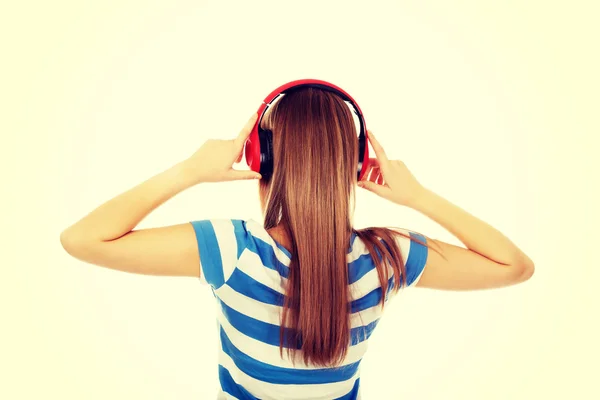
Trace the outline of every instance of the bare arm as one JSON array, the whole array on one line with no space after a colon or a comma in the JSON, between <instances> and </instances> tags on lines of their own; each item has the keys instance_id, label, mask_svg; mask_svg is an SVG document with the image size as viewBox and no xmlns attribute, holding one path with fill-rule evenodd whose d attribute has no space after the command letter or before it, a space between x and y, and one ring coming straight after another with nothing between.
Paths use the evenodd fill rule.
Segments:
<instances>
[{"instance_id":1,"label":"bare arm","mask_svg":"<svg viewBox=\"0 0 600 400\"><path fill-rule=\"evenodd\" d=\"M174 196L179 193L194 185L183 164L179 163L158 174L129 190L108 201L62 232L61 237L61 242L108 242L118 239L132 231L148 214Z\"/></svg>"},{"instance_id":2,"label":"bare arm","mask_svg":"<svg viewBox=\"0 0 600 400\"><path fill-rule=\"evenodd\" d=\"M199 256L193 227L188 223L156 228L133 230L153 210L177 194L195 184L183 164L179 163L125 192L106 202L61 233L60 240L65 250L75 258L92 264L126 272L149 275L188 276L200 277Z\"/></svg>"},{"instance_id":3,"label":"bare arm","mask_svg":"<svg viewBox=\"0 0 600 400\"><path fill-rule=\"evenodd\" d=\"M383 148L369 130L368 137L375 151L378 160L371 162L372 170L366 181L360 181L358 185L394 203L412 208L437 222L460 240L467 248L453 245L426 237L429 245L438 251L429 250L423 272L416 286L439 289L454 290L469 290L494 288L512 285L529 279L534 271L534 265L530 258L526 255L504 235L494 228L421 185L401 160L388 160Z\"/></svg>"},{"instance_id":4,"label":"bare arm","mask_svg":"<svg viewBox=\"0 0 600 400\"><path fill-rule=\"evenodd\" d=\"M192 186L205 182L216 182L255 178L259 175L252 171L234 170L233 163L241 161L243 146L257 118L257 114L253 113L251 117L235 139L225 140L208 140L189 158L154 176L144 182L108 201L62 232L60 238L62 245L69 254L85 262L109 268L138 274L201 277L202 266L194 227L190 223L147 229L133 230L149 213L177 194Z\"/></svg>"},{"instance_id":5,"label":"bare arm","mask_svg":"<svg viewBox=\"0 0 600 400\"><path fill-rule=\"evenodd\" d=\"M504 235L496 229L435 193L424 188L409 206L440 224L461 241L468 249L428 238L428 242L441 251L442 255L434 251L429 251L426 266L417 286L440 289L455 290L466 290L483 289L507 286L530 279L534 271L534 264L530 258Z\"/></svg>"}]
</instances>

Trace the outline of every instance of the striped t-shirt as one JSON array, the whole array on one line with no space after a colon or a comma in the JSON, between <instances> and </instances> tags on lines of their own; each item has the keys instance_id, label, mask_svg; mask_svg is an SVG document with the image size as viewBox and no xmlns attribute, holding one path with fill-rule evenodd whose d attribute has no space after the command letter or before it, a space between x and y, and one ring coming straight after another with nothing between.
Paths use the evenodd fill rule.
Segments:
<instances>
[{"instance_id":1,"label":"striped t-shirt","mask_svg":"<svg viewBox=\"0 0 600 400\"><path fill-rule=\"evenodd\" d=\"M360 363L367 349L368 339L382 316L380 302L382 291L374 262L362 241L353 232L347 253L349 282L352 297L351 312L351 345L342 365L334 368L311 367L297 361L295 368L287 357L285 348L281 359L279 347L280 319L291 253L271 237L262 224L252 219L211 219L191 222L196 234L201 266L200 281L211 288L217 303L217 325L220 344L218 363L220 387L217 399L318 399L322 400L343 399L360 399ZM427 258L427 247L407 238L399 237L398 241L406 268L407 285L414 286L420 277ZM388 289L384 299L387 303L392 296L391 289L394 285L391 267ZM426 237L406 229L405 232L425 243Z\"/></svg>"}]
</instances>

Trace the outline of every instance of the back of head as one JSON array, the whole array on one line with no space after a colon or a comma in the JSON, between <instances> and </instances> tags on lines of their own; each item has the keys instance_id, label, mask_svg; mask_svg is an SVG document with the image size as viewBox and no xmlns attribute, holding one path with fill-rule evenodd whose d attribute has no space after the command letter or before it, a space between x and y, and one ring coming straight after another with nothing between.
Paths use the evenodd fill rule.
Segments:
<instances>
[{"instance_id":1,"label":"back of head","mask_svg":"<svg viewBox=\"0 0 600 400\"><path fill-rule=\"evenodd\" d=\"M302 210L304 214L309 214L312 210L319 215L334 213L342 218L348 230L351 229L349 207L355 184L358 159L358 146L357 133L350 109L340 97L330 92L315 88L301 88L288 92L271 107L262 121L262 127L273 131L273 150L274 156L273 175L269 180L261 179L261 191L266 202L270 205L264 209L266 225L273 226L279 222L279 215L269 215L276 211L282 212L284 205ZM336 209L331 208L335 203Z\"/></svg>"},{"instance_id":2,"label":"back of head","mask_svg":"<svg viewBox=\"0 0 600 400\"><path fill-rule=\"evenodd\" d=\"M347 252L353 231L365 241L371 242L368 247L371 253L374 247L395 257L398 271L402 268L398 248L391 242L391 249L386 249L374 238L377 234L391 240L389 234L377 228L361 232L354 230L352 224L354 209L358 159L358 142L357 131L350 108L339 96L326 90L304 87L287 92L272 105L262 121L261 127L273 131L273 172L271 177L260 181L261 196L264 202L265 230L278 226L286 232L292 255L282 319L280 354L286 346L289 354L296 354L296 349L302 349L304 363L325 366L342 362L347 352L350 339L350 298L348 281ZM380 274L381 283L386 286L388 277Z\"/></svg>"}]
</instances>

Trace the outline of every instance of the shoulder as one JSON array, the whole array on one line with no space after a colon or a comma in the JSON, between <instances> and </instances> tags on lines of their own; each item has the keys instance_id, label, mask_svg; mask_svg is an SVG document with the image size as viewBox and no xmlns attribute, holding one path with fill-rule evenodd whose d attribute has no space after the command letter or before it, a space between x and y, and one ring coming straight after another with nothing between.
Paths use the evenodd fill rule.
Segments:
<instances>
[{"instance_id":1,"label":"shoulder","mask_svg":"<svg viewBox=\"0 0 600 400\"><path fill-rule=\"evenodd\" d=\"M229 250L236 250L239 254L247 244L249 235L247 226L248 220L242 219L218 218L209 219L195 220L190 222L194 229L197 241L200 247L204 247L221 250L221 252Z\"/></svg>"},{"instance_id":2,"label":"shoulder","mask_svg":"<svg viewBox=\"0 0 600 400\"><path fill-rule=\"evenodd\" d=\"M201 267L201 280L217 289L230 277L236 267L237 261L248 245L249 239L249 234L247 226L248 221L243 219L215 218L207 219L189 221L194 230Z\"/></svg>"},{"instance_id":3,"label":"shoulder","mask_svg":"<svg viewBox=\"0 0 600 400\"><path fill-rule=\"evenodd\" d=\"M405 268L406 277L408 286L414 286L419 279L425 266L428 255L427 239L426 236L410 229L402 228L388 228L394 243L397 247L400 253L401 261ZM390 250L390 243L383 238L376 237L372 237L371 240L375 240L380 242ZM360 240L360 250L365 253L369 252L366 247L363 240ZM381 259L381 253L376 249L374 249L375 254Z\"/></svg>"}]
</instances>

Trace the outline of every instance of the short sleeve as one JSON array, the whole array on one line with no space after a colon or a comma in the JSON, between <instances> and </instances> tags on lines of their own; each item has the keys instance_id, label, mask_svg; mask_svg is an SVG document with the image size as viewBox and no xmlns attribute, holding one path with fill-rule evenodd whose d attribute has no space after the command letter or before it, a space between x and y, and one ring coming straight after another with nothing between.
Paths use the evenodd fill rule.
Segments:
<instances>
[{"instance_id":1,"label":"short sleeve","mask_svg":"<svg viewBox=\"0 0 600 400\"><path fill-rule=\"evenodd\" d=\"M246 246L247 238L246 222L238 219L208 219L206 220L198 220L190 222L194 229L199 253L200 263L200 280L202 284L208 285L215 289L217 289L223 285L231 275L236 267L237 261Z\"/></svg>"},{"instance_id":2,"label":"short sleeve","mask_svg":"<svg viewBox=\"0 0 600 400\"><path fill-rule=\"evenodd\" d=\"M416 285L420 278L424 270L426 264L428 253L428 247L420 243L427 244L427 238L423 235L409 230L401 229L396 229L405 234L410 236L410 239L404 236L398 235L396 239L405 263L406 275L406 283L407 287L412 287Z\"/></svg>"}]
</instances>

